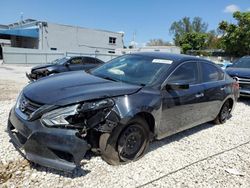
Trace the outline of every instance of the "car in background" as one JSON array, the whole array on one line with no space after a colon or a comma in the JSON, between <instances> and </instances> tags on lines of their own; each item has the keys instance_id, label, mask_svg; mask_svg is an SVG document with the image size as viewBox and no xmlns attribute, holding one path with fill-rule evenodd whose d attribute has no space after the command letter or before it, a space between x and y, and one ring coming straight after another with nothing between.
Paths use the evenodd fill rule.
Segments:
<instances>
[{"instance_id":1,"label":"car in background","mask_svg":"<svg viewBox=\"0 0 250 188\"><path fill-rule=\"evenodd\" d=\"M238 80L240 89L240 96L243 96L250 97L250 56L245 56L235 61L230 67L226 69L226 71L230 76L235 78Z\"/></svg>"},{"instance_id":2,"label":"car in background","mask_svg":"<svg viewBox=\"0 0 250 188\"><path fill-rule=\"evenodd\" d=\"M156 52L140 52L142 53L129 54L116 58L97 68L88 72L81 71L58 74L27 85L20 94L15 105L10 111L7 129L12 141L18 150L24 153L27 159L44 166L70 171L79 166L85 154L89 150L101 155L106 162L113 165L124 164L141 158L146 152L150 141L154 139L158 140L198 125L207 122L224 123L229 118L238 98L238 83L212 62L199 58L178 54L172 54Z\"/></svg>"},{"instance_id":3,"label":"car in background","mask_svg":"<svg viewBox=\"0 0 250 188\"><path fill-rule=\"evenodd\" d=\"M217 63L218 67L219 66L224 70L227 68L232 66L234 64L229 61L224 61L222 62Z\"/></svg>"},{"instance_id":4,"label":"car in background","mask_svg":"<svg viewBox=\"0 0 250 188\"><path fill-rule=\"evenodd\" d=\"M105 63L99 59L92 57L79 56L73 57L66 57L68 56L61 58L54 61L50 64L39 65L34 67L31 69L31 73L26 73L26 75L28 78L28 79L32 81L37 80L43 77L51 75L58 73L72 71L84 70L87 71L91 69L101 65Z\"/></svg>"}]
</instances>

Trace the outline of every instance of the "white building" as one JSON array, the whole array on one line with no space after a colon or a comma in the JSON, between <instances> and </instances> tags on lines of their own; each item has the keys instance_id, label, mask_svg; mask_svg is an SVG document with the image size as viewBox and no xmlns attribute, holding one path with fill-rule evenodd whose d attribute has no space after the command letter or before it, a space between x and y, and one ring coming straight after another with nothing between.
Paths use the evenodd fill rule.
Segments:
<instances>
[{"instance_id":1,"label":"white building","mask_svg":"<svg viewBox=\"0 0 250 188\"><path fill-rule=\"evenodd\" d=\"M116 49L123 48L123 33L114 32L102 30L90 29L81 27L65 25L27 19L27 20L20 22L7 25L0 25L0 40L9 41L10 45L8 47L1 45L0 53L2 50L4 61L4 62L13 63L18 63L18 57L15 61L14 53L19 53L19 56L22 52L24 53L39 54L47 54L46 61L50 61L63 55L82 55L86 54L94 56L102 56L103 58L112 56L116 55ZM0 54L0 57L2 57L2 54ZM54 54L52 56L49 54Z\"/></svg>"}]
</instances>

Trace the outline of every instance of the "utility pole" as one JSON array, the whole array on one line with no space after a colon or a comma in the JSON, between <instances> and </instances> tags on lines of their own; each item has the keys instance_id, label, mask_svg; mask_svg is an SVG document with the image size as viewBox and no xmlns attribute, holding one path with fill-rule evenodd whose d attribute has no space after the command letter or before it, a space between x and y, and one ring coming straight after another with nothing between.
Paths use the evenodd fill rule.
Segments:
<instances>
[{"instance_id":1,"label":"utility pole","mask_svg":"<svg viewBox=\"0 0 250 188\"><path fill-rule=\"evenodd\" d=\"M134 31L133 34L132 44L133 48L136 48L136 41L135 43L136 37L136 31Z\"/></svg>"},{"instance_id":2,"label":"utility pole","mask_svg":"<svg viewBox=\"0 0 250 188\"><path fill-rule=\"evenodd\" d=\"M21 27L23 23L23 14L25 13L21 12L20 15L20 23Z\"/></svg>"}]
</instances>

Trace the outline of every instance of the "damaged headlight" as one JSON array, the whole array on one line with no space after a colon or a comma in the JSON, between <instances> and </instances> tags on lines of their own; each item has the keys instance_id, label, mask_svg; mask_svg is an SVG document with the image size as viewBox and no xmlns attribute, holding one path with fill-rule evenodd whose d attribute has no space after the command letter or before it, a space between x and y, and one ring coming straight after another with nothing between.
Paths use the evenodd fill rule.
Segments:
<instances>
[{"instance_id":1,"label":"damaged headlight","mask_svg":"<svg viewBox=\"0 0 250 188\"><path fill-rule=\"evenodd\" d=\"M48 69L47 68L44 68L40 69L36 69L30 72L35 73L44 73L48 72Z\"/></svg>"},{"instance_id":2,"label":"damaged headlight","mask_svg":"<svg viewBox=\"0 0 250 188\"><path fill-rule=\"evenodd\" d=\"M80 114L91 111L94 111L107 108L114 106L114 101L111 99L103 99L105 100L101 100L90 102L86 102L82 104L79 104L71 106L60 108L47 113L43 115L41 119L42 123L48 126L64 126L71 125L72 123L72 117L76 116L80 116Z\"/></svg>"},{"instance_id":3,"label":"damaged headlight","mask_svg":"<svg viewBox=\"0 0 250 188\"><path fill-rule=\"evenodd\" d=\"M63 125L67 125L70 123L67 121L67 117L75 115L78 113L77 109L79 105L73 105L75 106L71 106L57 109L50 112L44 114L41 119L42 123L43 123L48 126L55 126L53 125L59 126Z\"/></svg>"},{"instance_id":4,"label":"damaged headlight","mask_svg":"<svg viewBox=\"0 0 250 188\"><path fill-rule=\"evenodd\" d=\"M111 99L103 99L105 100L100 100L92 102L87 102L82 105L80 109L83 112L90 111L99 110L97 109L102 109L114 106L114 101Z\"/></svg>"}]
</instances>

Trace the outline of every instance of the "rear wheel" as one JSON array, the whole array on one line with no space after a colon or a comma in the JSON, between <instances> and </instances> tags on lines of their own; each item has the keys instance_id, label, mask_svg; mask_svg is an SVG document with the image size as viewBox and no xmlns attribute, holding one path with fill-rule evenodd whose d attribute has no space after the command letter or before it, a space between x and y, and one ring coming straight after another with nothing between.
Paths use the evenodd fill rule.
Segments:
<instances>
[{"instance_id":1,"label":"rear wheel","mask_svg":"<svg viewBox=\"0 0 250 188\"><path fill-rule=\"evenodd\" d=\"M124 164L129 162L134 161L140 158L144 155L149 144L149 130L147 122L143 118L137 117L132 120L125 126L118 127L110 134L105 134L101 135L100 140L100 144L99 144L101 151L102 158L108 163L113 165Z\"/></svg>"},{"instance_id":2,"label":"rear wheel","mask_svg":"<svg viewBox=\"0 0 250 188\"><path fill-rule=\"evenodd\" d=\"M227 100L223 105L220 111L220 112L214 121L215 124L221 124L225 123L230 116L231 110L232 110L230 104L229 100Z\"/></svg>"}]
</instances>

